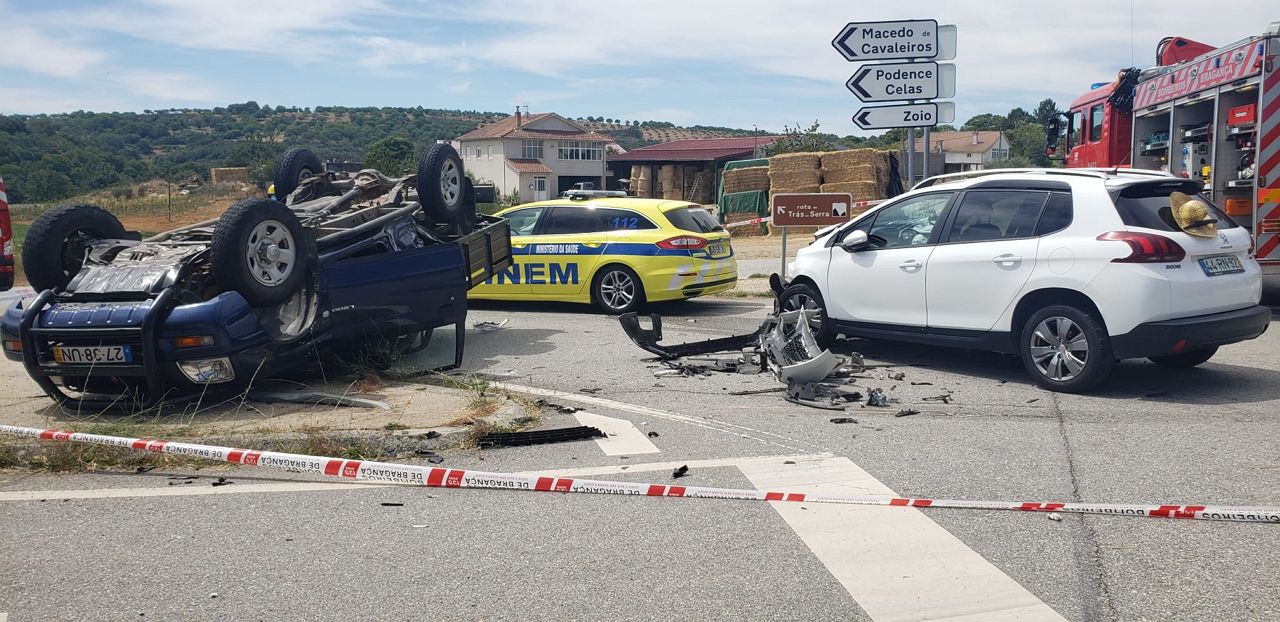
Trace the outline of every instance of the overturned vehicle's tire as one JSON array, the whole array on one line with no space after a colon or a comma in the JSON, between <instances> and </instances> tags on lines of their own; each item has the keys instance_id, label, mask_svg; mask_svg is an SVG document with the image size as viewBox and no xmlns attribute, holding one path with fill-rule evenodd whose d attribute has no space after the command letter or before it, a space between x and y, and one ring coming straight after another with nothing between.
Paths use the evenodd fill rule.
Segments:
<instances>
[{"instance_id":1,"label":"overturned vehicle's tire","mask_svg":"<svg viewBox=\"0 0 1280 622\"><path fill-rule=\"evenodd\" d=\"M299 186L302 181L309 177L322 174L324 170L323 165L317 155L308 149L294 148L286 152L276 166L273 179L275 197L282 201Z\"/></svg>"},{"instance_id":2,"label":"overturned vehicle's tire","mask_svg":"<svg viewBox=\"0 0 1280 622\"><path fill-rule=\"evenodd\" d=\"M99 239L123 239L126 235L124 227L114 215L96 206L79 204L60 206L47 210L35 219L28 230L22 252L23 265L29 284L37 291L66 286L82 268L88 246L91 241Z\"/></svg>"},{"instance_id":3,"label":"overturned vehicle's tire","mask_svg":"<svg viewBox=\"0 0 1280 622\"><path fill-rule=\"evenodd\" d=\"M467 196L465 184L466 180L461 159L453 147L447 144L438 144L423 152L419 162L417 172L417 188L419 199L427 216L437 225L451 225L457 223Z\"/></svg>"},{"instance_id":4,"label":"overturned vehicle's tire","mask_svg":"<svg viewBox=\"0 0 1280 622\"><path fill-rule=\"evenodd\" d=\"M305 241L305 231L296 215L284 205L272 199L254 198L237 202L218 219L210 248L211 261L214 278L223 289L237 291L254 307L270 307L284 302L300 288L306 276L309 255Z\"/></svg>"}]
</instances>

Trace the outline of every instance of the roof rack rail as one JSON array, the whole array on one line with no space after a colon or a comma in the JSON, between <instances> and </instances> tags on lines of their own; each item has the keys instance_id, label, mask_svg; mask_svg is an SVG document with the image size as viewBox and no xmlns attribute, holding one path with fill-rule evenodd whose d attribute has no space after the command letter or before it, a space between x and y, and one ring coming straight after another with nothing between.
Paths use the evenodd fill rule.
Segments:
<instances>
[{"instance_id":1,"label":"roof rack rail","mask_svg":"<svg viewBox=\"0 0 1280 622\"><path fill-rule=\"evenodd\" d=\"M1170 173L1162 171L1145 169L1139 169L1124 167L1086 167L1071 170L1098 172L1110 175L1114 175L1127 174L1162 178L1169 177L1178 178Z\"/></svg>"},{"instance_id":2,"label":"roof rack rail","mask_svg":"<svg viewBox=\"0 0 1280 622\"><path fill-rule=\"evenodd\" d=\"M1029 173L1051 175L1067 175L1106 179L1107 175L1101 172L1082 169L1057 169L1035 168L1007 168L1005 169L986 169L933 176L925 179L915 185L912 189L924 188L943 182L990 175L1010 173Z\"/></svg>"}]
</instances>

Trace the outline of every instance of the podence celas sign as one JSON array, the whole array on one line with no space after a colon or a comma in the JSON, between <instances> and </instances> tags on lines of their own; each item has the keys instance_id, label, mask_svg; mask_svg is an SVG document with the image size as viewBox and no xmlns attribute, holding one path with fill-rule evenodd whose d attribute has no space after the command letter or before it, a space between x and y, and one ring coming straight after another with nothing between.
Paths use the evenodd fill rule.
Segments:
<instances>
[{"instance_id":1,"label":"podence celas sign","mask_svg":"<svg viewBox=\"0 0 1280 622\"><path fill-rule=\"evenodd\" d=\"M798 226L825 226L843 223L849 220L852 214L852 196L847 193L797 193L793 194L781 193L773 195L771 203L772 224L779 227Z\"/></svg>"},{"instance_id":2,"label":"podence celas sign","mask_svg":"<svg viewBox=\"0 0 1280 622\"><path fill-rule=\"evenodd\" d=\"M847 88L863 102L879 102L918 99L948 98L955 95L955 66L951 64L940 64L933 62L897 62L866 65L860 68L846 83Z\"/></svg>"}]
</instances>

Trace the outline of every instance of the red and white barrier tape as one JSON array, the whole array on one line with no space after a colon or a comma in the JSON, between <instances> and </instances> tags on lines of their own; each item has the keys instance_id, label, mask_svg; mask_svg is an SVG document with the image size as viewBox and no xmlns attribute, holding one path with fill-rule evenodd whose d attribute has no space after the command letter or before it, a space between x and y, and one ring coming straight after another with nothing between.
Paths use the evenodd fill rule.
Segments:
<instances>
[{"instance_id":1,"label":"red and white barrier tape","mask_svg":"<svg viewBox=\"0 0 1280 622\"><path fill-rule=\"evenodd\" d=\"M899 507L1031 511L1227 521L1280 523L1280 507L1234 507L1199 505L1154 505L953 500L860 495L830 495L591 480L477 471L313 456L205 445L0 425L0 434L46 440L114 446L161 453L347 479L433 487L530 490L545 492L612 494L663 497L681 497L844 504Z\"/></svg>"},{"instance_id":2,"label":"red and white barrier tape","mask_svg":"<svg viewBox=\"0 0 1280 622\"><path fill-rule=\"evenodd\" d=\"M722 224L725 229L737 227L771 222L772 216L766 216L753 219ZM884 202L886 200L866 200L862 201L854 201L851 206L851 209L862 208L874 206Z\"/></svg>"}]
</instances>

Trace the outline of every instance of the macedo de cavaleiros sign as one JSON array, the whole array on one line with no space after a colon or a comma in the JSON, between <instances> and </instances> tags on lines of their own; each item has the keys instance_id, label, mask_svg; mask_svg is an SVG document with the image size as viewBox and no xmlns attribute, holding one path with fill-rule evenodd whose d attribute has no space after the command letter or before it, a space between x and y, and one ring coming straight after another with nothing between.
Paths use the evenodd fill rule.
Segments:
<instances>
[{"instance_id":1,"label":"macedo de cavaleiros sign","mask_svg":"<svg viewBox=\"0 0 1280 622\"><path fill-rule=\"evenodd\" d=\"M853 205L852 196L847 193L801 193L791 194L781 193L773 195L771 203L772 224L779 227L796 226L825 226L843 223L851 218Z\"/></svg>"},{"instance_id":2,"label":"macedo de cavaleiros sign","mask_svg":"<svg viewBox=\"0 0 1280 622\"><path fill-rule=\"evenodd\" d=\"M937 20L924 20L905 20L874 22L851 22L844 27L832 42L833 46L849 61L912 59L934 59L940 57Z\"/></svg>"}]
</instances>

